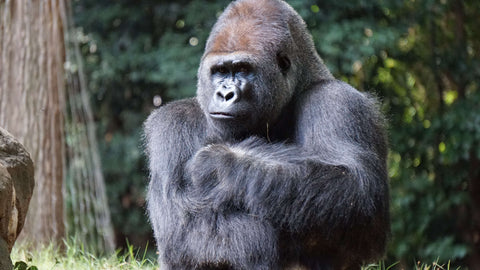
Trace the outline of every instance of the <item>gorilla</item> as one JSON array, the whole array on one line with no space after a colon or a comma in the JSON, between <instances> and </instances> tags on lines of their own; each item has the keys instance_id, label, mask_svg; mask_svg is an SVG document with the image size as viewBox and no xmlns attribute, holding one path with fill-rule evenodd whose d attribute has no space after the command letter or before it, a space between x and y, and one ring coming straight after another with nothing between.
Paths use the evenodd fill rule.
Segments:
<instances>
[{"instance_id":1,"label":"gorilla","mask_svg":"<svg viewBox=\"0 0 480 270\"><path fill-rule=\"evenodd\" d=\"M153 111L144 124L146 151L149 163L150 179L147 198L147 206L159 253L160 269L360 269L361 265L382 258L390 230L388 183L386 160L387 148L384 121L375 98L333 77L317 53L304 21L288 4L280 0L239 0L231 3L219 18L210 33L198 72L197 96L193 98L171 102Z\"/></svg>"}]
</instances>

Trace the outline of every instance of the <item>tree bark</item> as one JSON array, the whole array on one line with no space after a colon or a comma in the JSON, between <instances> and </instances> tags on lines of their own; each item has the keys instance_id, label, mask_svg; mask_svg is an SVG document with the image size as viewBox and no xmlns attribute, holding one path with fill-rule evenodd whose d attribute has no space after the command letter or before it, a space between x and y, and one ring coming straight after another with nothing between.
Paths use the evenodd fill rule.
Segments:
<instances>
[{"instance_id":1,"label":"tree bark","mask_svg":"<svg viewBox=\"0 0 480 270\"><path fill-rule=\"evenodd\" d=\"M62 188L64 169L64 137L65 81L64 67L65 53L62 17L65 6L64 0L44 0L40 1L24 0L0 0L0 126L6 129L16 137L30 152L35 165L35 175L36 183L25 225L20 238L28 240L32 244L36 246L54 241L60 243L65 233Z\"/></svg>"}]
</instances>

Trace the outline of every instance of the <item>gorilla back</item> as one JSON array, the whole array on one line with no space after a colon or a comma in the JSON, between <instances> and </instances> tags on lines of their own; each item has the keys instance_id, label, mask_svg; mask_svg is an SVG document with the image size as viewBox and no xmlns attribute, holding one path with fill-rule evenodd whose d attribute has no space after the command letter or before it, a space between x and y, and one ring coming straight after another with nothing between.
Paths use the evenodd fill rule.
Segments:
<instances>
[{"instance_id":1,"label":"gorilla back","mask_svg":"<svg viewBox=\"0 0 480 270\"><path fill-rule=\"evenodd\" d=\"M279 0L241 0L230 3L211 31L199 69L196 97L170 103L154 111L145 123L146 151L149 160L150 180L148 191L148 212L157 243L161 269L359 269L361 264L377 260L383 255L389 230L388 191L386 159L387 147L382 117L375 99L334 78L319 57L303 20L288 4Z\"/></svg>"}]
</instances>

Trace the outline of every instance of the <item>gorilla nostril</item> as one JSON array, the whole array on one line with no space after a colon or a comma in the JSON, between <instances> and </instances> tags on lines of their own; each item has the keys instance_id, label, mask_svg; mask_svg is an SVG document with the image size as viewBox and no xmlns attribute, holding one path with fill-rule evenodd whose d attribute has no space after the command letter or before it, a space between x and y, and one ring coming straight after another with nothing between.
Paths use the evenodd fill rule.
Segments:
<instances>
[{"instance_id":1,"label":"gorilla nostril","mask_svg":"<svg viewBox=\"0 0 480 270\"><path fill-rule=\"evenodd\" d=\"M215 99L220 102L226 102L231 103L237 101L239 96L238 97L239 93L235 92L237 91L233 89L229 89L223 90L225 89L220 89L220 90L215 92Z\"/></svg>"},{"instance_id":2,"label":"gorilla nostril","mask_svg":"<svg viewBox=\"0 0 480 270\"><path fill-rule=\"evenodd\" d=\"M229 101L230 99L234 98L235 94L234 96L234 92L230 92L226 94L225 97L225 101Z\"/></svg>"}]
</instances>

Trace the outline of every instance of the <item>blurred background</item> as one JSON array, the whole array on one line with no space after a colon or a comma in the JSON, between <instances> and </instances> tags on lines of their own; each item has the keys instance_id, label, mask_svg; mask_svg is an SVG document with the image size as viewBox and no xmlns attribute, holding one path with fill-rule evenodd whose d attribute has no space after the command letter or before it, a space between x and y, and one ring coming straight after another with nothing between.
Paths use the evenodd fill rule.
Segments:
<instances>
[{"instance_id":1,"label":"blurred background","mask_svg":"<svg viewBox=\"0 0 480 270\"><path fill-rule=\"evenodd\" d=\"M480 270L480 1L474 0L320 0L290 0L291 4L305 20L313 36L318 52L336 77L363 91L373 92L380 97L389 122L389 174L390 178L392 234L386 262L412 266L416 262L451 261L453 265ZM175 1L149 0L74 0L68 6L66 14L70 36L66 50L67 76L73 76L69 85L82 85L84 90L69 95L87 97L90 113L80 110L96 127L94 138L93 152L97 151L100 174L93 183L104 181L105 206L110 210L100 212L111 217L111 222L103 223L112 242L98 245L100 249L125 246L127 242L139 248L153 247L154 241L145 211L145 192L148 181L146 163L142 150L142 123L155 107L170 101L195 95L197 69L207 36L215 20L230 1L186 0ZM71 198L81 190L88 193L88 189L71 183L67 169L65 185L71 189L65 193L67 235L74 235L86 227L75 221L74 203ZM83 130L66 129L65 140L70 147L79 146L73 138ZM72 99L69 106L80 103ZM74 69L67 63L77 63Z\"/></svg>"}]
</instances>

